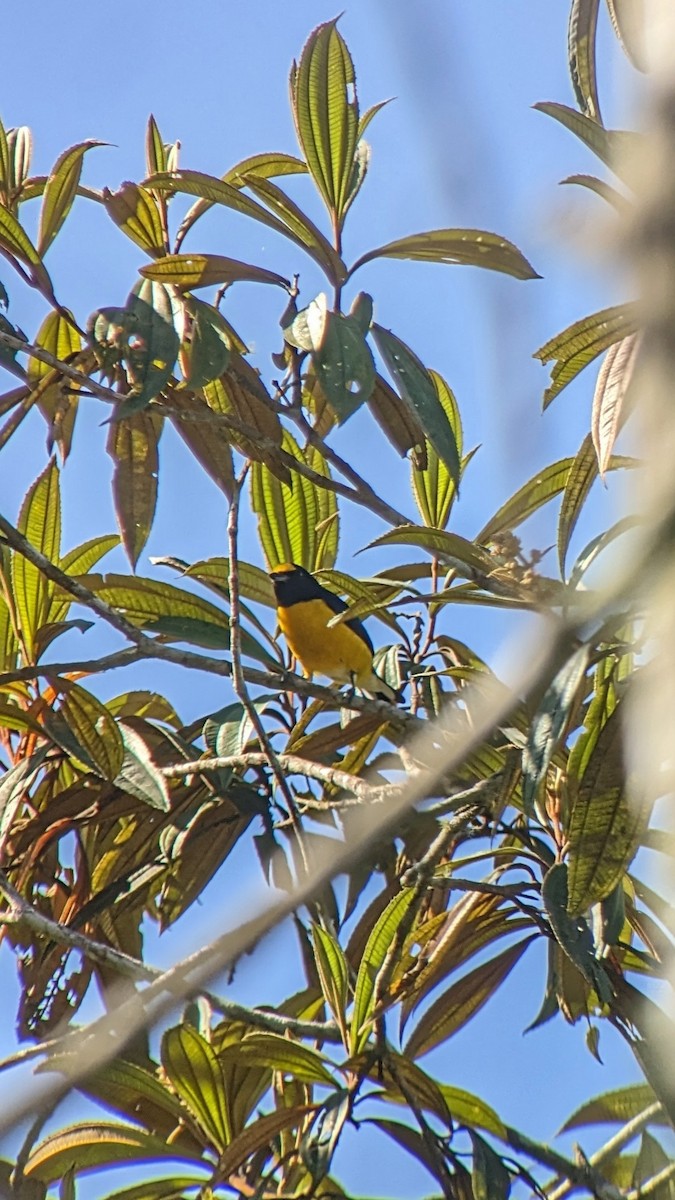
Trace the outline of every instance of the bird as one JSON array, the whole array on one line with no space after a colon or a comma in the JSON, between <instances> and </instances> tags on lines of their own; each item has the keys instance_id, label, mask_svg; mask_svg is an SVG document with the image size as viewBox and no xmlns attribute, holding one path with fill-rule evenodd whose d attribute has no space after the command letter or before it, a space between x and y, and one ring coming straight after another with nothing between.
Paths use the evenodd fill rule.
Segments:
<instances>
[{"instance_id":1,"label":"bird","mask_svg":"<svg viewBox=\"0 0 675 1200\"><path fill-rule=\"evenodd\" d=\"M375 673L373 669L373 644L361 620L354 618L329 626L332 617L348 610L348 606L339 596L323 587L306 569L296 563L282 563L269 572L276 598L278 623L292 654L299 660L308 676L319 673L339 684L350 684L377 698L397 704L401 695Z\"/></svg>"}]
</instances>

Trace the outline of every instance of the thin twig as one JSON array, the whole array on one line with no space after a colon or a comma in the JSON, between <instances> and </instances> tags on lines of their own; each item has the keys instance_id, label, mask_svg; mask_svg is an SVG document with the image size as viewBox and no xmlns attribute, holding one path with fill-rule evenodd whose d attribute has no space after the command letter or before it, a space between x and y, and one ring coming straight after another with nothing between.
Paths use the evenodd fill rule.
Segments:
<instances>
[{"instance_id":1,"label":"thin twig","mask_svg":"<svg viewBox=\"0 0 675 1200\"><path fill-rule=\"evenodd\" d=\"M85 387L100 398L112 403L119 403L122 398L120 394L109 388L92 380L90 376L78 370L41 347L37 346L7 333L0 331L0 345L4 344L11 349L22 352L52 368L80 385Z\"/></svg>"}]
</instances>

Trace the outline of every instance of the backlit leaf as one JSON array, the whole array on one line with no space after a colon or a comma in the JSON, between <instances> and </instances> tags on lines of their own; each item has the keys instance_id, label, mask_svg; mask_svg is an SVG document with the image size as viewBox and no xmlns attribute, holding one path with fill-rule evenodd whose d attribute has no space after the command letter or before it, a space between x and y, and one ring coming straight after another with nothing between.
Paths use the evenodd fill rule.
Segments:
<instances>
[{"instance_id":1,"label":"backlit leaf","mask_svg":"<svg viewBox=\"0 0 675 1200\"><path fill-rule=\"evenodd\" d=\"M393 529L372 541L366 548L372 548L390 545L415 545L450 564L461 574L471 579L475 572L479 575L490 575L494 565L488 554L480 547L457 534L446 531L411 525L405 525Z\"/></svg>"},{"instance_id":2,"label":"backlit leaf","mask_svg":"<svg viewBox=\"0 0 675 1200\"><path fill-rule=\"evenodd\" d=\"M58 562L60 554L61 518L59 470L53 459L28 491L19 514L18 527L30 543L52 562ZM29 560L15 551L12 561L13 590L19 626L28 661L32 661L37 632L46 621L54 586Z\"/></svg>"},{"instance_id":3,"label":"backlit leaf","mask_svg":"<svg viewBox=\"0 0 675 1200\"><path fill-rule=\"evenodd\" d=\"M555 362L551 372L552 383L545 391L543 404L544 408L596 357L615 343L635 332L637 328L637 312L634 304L622 304L599 311L576 322L547 342L533 355L543 363Z\"/></svg>"},{"instance_id":4,"label":"backlit leaf","mask_svg":"<svg viewBox=\"0 0 675 1200\"><path fill-rule=\"evenodd\" d=\"M168 1029L162 1038L161 1051L162 1065L175 1089L219 1153L223 1151L231 1139L232 1131L222 1070L218 1057L211 1046L191 1025L181 1024Z\"/></svg>"},{"instance_id":5,"label":"backlit leaf","mask_svg":"<svg viewBox=\"0 0 675 1200\"><path fill-rule=\"evenodd\" d=\"M540 278L532 266L512 243L496 234L485 231L472 229L439 229L410 235L376 248L363 255L350 269L350 276L368 261L383 257L449 264L461 264L480 267L508 274L521 280Z\"/></svg>"},{"instance_id":6,"label":"backlit leaf","mask_svg":"<svg viewBox=\"0 0 675 1200\"><path fill-rule=\"evenodd\" d=\"M347 46L337 29L337 19L316 27L310 36L303 50L299 64L294 63L291 75L291 99L297 134L311 175L337 228L341 226L349 194L358 136L359 112L354 68Z\"/></svg>"},{"instance_id":7,"label":"backlit leaf","mask_svg":"<svg viewBox=\"0 0 675 1200\"><path fill-rule=\"evenodd\" d=\"M301 475L293 473L292 488L281 483L264 463L254 462L251 469L251 503L258 520L258 532L269 568L284 562L295 562L309 570L314 568L318 540L317 531L319 512L315 485ZM300 461L305 461L303 452L290 434L284 432L282 448Z\"/></svg>"},{"instance_id":8,"label":"backlit leaf","mask_svg":"<svg viewBox=\"0 0 675 1200\"><path fill-rule=\"evenodd\" d=\"M112 423L109 430L107 449L114 463L113 494L116 514L127 556L134 569L148 538L154 518L157 496L159 463L158 443L163 427L163 418L159 413L145 411L135 413L126 420Z\"/></svg>"},{"instance_id":9,"label":"backlit leaf","mask_svg":"<svg viewBox=\"0 0 675 1200\"><path fill-rule=\"evenodd\" d=\"M596 34L599 0L573 0L568 23L568 56L570 73L578 105L584 114L601 123L600 107L597 88L596 67Z\"/></svg>"},{"instance_id":10,"label":"backlit leaf","mask_svg":"<svg viewBox=\"0 0 675 1200\"><path fill-rule=\"evenodd\" d=\"M315 960L324 996L334 1018L338 1023L343 1034L343 1040L346 1036L346 1018L345 1014L348 996L349 974L348 964L339 942L326 930L316 924L312 927L312 937Z\"/></svg>"},{"instance_id":11,"label":"backlit leaf","mask_svg":"<svg viewBox=\"0 0 675 1200\"><path fill-rule=\"evenodd\" d=\"M447 523L453 500L456 494L456 486L445 464L429 441L425 441L426 466L418 466L413 459L412 470L412 485L418 508L426 525L438 529L443 529ZM443 378L433 370L429 374L441 404L451 425L460 458L462 453L462 430L460 413L454 395Z\"/></svg>"},{"instance_id":12,"label":"backlit leaf","mask_svg":"<svg viewBox=\"0 0 675 1200\"><path fill-rule=\"evenodd\" d=\"M123 1163L163 1161L184 1161L193 1165L201 1161L201 1155L187 1152L183 1146L173 1146L137 1127L109 1122L76 1124L50 1135L32 1150L24 1170L26 1177L41 1180L46 1183L59 1180L74 1162L79 1172L95 1170L107 1166Z\"/></svg>"},{"instance_id":13,"label":"backlit leaf","mask_svg":"<svg viewBox=\"0 0 675 1200\"><path fill-rule=\"evenodd\" d=\"M48 732L58 742L62 741L67 752L71 752L70 736L74 739L73 756L80 757L86 767L91 767L105 779L112 781L116 778L122 766L124 754L124 747L119 727L105 706L81 685L61 679L57 685L62 697L56 720L53 714L45 715L44 722ZM64 725L70 737L63 739Z\"/></svg>"},{"instance_id":14,"label":"backlit leaf","mask_svg":"<svg viewBox=\"0 0 675 1200\"><path fill-rule=\"evenodd\" d=\"M36 249L23 229L16 216L4 205L0 204L0 249L7 252L11 262L13 257L29 268L37 284L48 294L52 294L51 283L48 274Z\"/></svg>"},{"instance_id":15,"label":"backlit leaf","mask_svg":"<svg viewBox=\"0 0 675 1200\"><path fill-rule=\"evenodd\" d=\"M235 165L221 177L221 181L241 190L245 185L247 176L254 175L261 178L276 177L307 172L307 166L300 158L281 152L267 152L248 157ZM179 245L191 227L215 202L202 198L193 204L180 225L176 241Z\"/></svg>"},{"instance_id":16,"label":"backlit leaf","mask_svg":"<svg viewBox=\"0 0 675 1200\"><path fill-rule=\"evenodd\" d=\"M622 879L638 849L646 818L644 803L640 804L637 797L627 795L623 750L623 715L619 704L605 722L582 776L574 799L569 830L569 889L568 908L571 915L583 912L593 904L607 896Z\"/></svg>"},{"instance_id":17,"label":"backlit leaf","mask_svg":"<svg viewBox=\"0 0 675 1200\"><path fill-rule=\"evenodd\" d=\"M79 383L64 376L57 370L32 357L28 361L27 375L33 387L43 384L38 402L39 407L50 426L50 441L57 442L64 461L69 453L78 401ZM46 350L61 361L72 362L73 357L82 349L82 339L78 331L63 310L50 312L44 320L35 338L35 344Z\"/></svg>"},{"instance_id":18,"label":"backlit leaf","mask_svg":"<svg viewBox=\"0 0 675 1200\"><path fill-rule=\"evenodd\" d=\"M317 1051L299 1042L293 1042L280 1034L261 1032L252 1034L232 1045L220 1051L220 1058L225 1061L230 1056L239 1064L265 1067L272 1071L278 1071L306 1082L334 1085L334 1079Z\"/></svg>"},{"instance_id":19,"label":"backlit leaf","mask_svg":"<svg viewBox=\"0 0 675 1200\"><path fill-rule=\"evenodd\" d=\"M324 234L282 189L268 179L253 174L245 178L246 185L296 236L311 256L322 268L334 286L344 282L347 276L347 269L344 263Z\"/></svg>"},{"instance_id":20,"label":"backlit leaf","mask_svg":"<svg viewBox=\"0 0 675 1200\"><path fill-rule=\"evenodd\" d=\"M158 257L165 254L167 250L160 212L155 197L143 186L128 181L123 183L118 191L112 194L106 187L103 192L103 203L110 217L126 234L133 241L152 257Z\"/></svg>"},{"instance_id":21,"label":"backlit leaf","mask_svg":"<svg viewBox=\"0 0 675 1200\"><path fill-rule=\"evenodd\" d=\"M234 486L234 469L231 444L232 436L222 423L209 418L211 410L205 400L187 390L171 389L169 418L193 455L226 496L231 497Z\"/></svg>"},{"instance_id":22,"label":"backlit leaf","mask_svg":"<svg viewBox=\"0 0 675 1200\"><path fill-rule=\"evenodd\" d=\"M567 106L556 102L539 102L532 105L535 109L551 116L574 134L598 157L618 175L624 175L626 168L640 143L640 135L631 131L607 130L594 119Z\"/></svg>"},{"instance_id":23,"label":"backlit leaf","mask_svg":"<svg viewBox=\"0 0 675 1200\"><path fill-rule=\"evenodd\" d=\"M290 286L289 281L272 271L234 259L218 255L204 254L177 254L158 258L155 262L139 269L139 273L146 279L171 284L187 289L241 281L272 284L286 288Z\"/></svg>"},{"instance_id":24,"label":"backlit leaf","mask_svg":"<svg viewBox=\"0 0 675 1200\"><path fill-rule=\"evenodd\" d=\"M533 939L529 937L510 947L499 955L474 969L453 985L432 1004L413 1031L405 1046L405 1055L413 1059L420 1057L448 1039L480 1010L496 991L515 965Z\"/></svg>"},{"instance_id":25,"label":"backlit leaf","mask_svg":"<svg viewBox=\"0 0 675 1200\"><path fill-rule=\"evenodd\" d=\"M40 215L38 242L38 253L43 256L62 226L71 208L76 195L81 174L84 156L89 149L105 144L101 142L89 140L72 146L60 155L50 173L44 190Z\"/></svg>"},{"instance_id":26,"label":"backlit leaf","mask_svg":"<svg viewBox=\"0 0 675 1200\"><path fill-rule=\"evenodd\" d=\"M624 401L632 378L638 346L638 335L630 335L608 349L598 376L594 393L591 423L592 436L600 474L603 479L608 467L616 438L627 416L624 410Z\"/></svg>"},{"instance_id":27,"label":"backlit leaf","mask_svg":"<svg viewBox=\"0 0 675 1200\"><path fill-rule=\"evenodd\" d=\"M481 543L487 543L500 533L511 531L564 489L566 485L575 460L571 456L552 463L537 473L512 496L485 525L475 539Z\"/></svg>"},{"instance_id":28,"label":"backlit leaf","mask_svg":"<svg viewBox=\"0 0 675 1200\"><path fill-rule=\"evenodd\" d=\"M415 890L407 887L394 896L376 922L370 934L359 965L355 987L350 1036L351 1052L356 1054L365 1047L370 1037L373 1012L372 1006L379 972L384 962L391 943L415 896Z\"/></svg>"},{"instance_id":29,"label":"backlit leaf","mask_svg":"<svg viewBox=\"0 0 675 1200\"><path fill-rule=\"evenodd\" d=\"M607 5L612 23L623 49L634 67L642 72L646 70L644 37L648 27L645 9L644 0L607 0Z\"/></svg>"},{"instance_id":30,"label":"backlit leaf","mask_svg":"<svg viewBox=\"0 0 675 1200\"><path fill-rule=\"evenodd\" d=\"M647 1083L629 1085L605 1092L583 1103L562 1125L561 1132L589 1125L609 1123L622 1125L634 1118L656 1102L656 1095ZM651 1119L657 1124L667 1124L666 1114L662 1112Z\"/></svg>"},{"instance_id":31,"label":"backlit leaf","mask_svg":"<svg viewBox=\"0 0 675 1200\"><path fill-rule=\"evenodd\" d=\"M186 383L194 390L219 377L227 367L230 357L230 342L226 324L216 308L192 297L189 303L189 310L192 317L192 325L189 343L184 340L181 355L181 366L185 375Z\"/></svg>"},{"instance_id":32,"label":"backlit leaf","mask_svg":"<svg viewBox=\"0 0 675 1200\"><path fill-rule=\"evenodd\" d=\"M402 400L383 377L376 373L374 388L367 403L378 424L398 453L403 457L413 450L413 461L423 469L426 463L425 452L426 441L424 431L416 413L406 402ZM436 373L430 372L432 379Z\"/></svg>"}]
</instances>

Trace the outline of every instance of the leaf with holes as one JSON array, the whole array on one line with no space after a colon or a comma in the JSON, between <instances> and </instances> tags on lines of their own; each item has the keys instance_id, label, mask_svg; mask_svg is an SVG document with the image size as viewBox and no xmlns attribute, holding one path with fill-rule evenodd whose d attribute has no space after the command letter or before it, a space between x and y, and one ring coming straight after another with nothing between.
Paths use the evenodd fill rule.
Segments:
<instances>
[{"instance_id":1,"label":"leaf with holes","mask_svg":"<svg viewBox=\"0 0 675 1200\"><path fill-rule=\"evenodd\" d=\"M356 318L328 310L326 296L322 292L299 317L305 319L314 370L324 393L340 424L344 423L371 395L375 380L375 366L372 354Z\"/></svg>"}]
</instances>

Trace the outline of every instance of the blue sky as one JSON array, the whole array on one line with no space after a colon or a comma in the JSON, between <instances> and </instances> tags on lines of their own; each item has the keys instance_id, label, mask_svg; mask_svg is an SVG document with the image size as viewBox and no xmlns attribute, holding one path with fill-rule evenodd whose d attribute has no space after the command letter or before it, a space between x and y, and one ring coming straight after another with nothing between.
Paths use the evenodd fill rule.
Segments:
<instances>
[{"instance_id":1,"label":"blue sky","mask_svg":"<svg viewBox=\"0 0 675 1200\"><path fill-rule=\"evenodd\" d=\"M592 372L568 389L543 417L540 412L546 372L530 355L570 321L627 295L626 280L595 250L605 239L600 200L578 189L559 188L557 181L574 172L597 171L594 159L570 134L530 106L541 99L573 103L566 62L567 3L560 0L420 0L353 0L340 23L355 62L361 107L395 96L368 130L373 153L369 177L347 224L347 257L409 232L454 225L491 229L515 241L544 279L525 283L465 268L391 262L369 263L355 285L374 294L377 321L392 329L450 382L462 409L467 446L481 444L452 526L467 537L540 465L576 451L589 425ZM152 111L166 140L181 139L181 165L219 175L241 158L265 150L297 151L287 98L288 71L312 27L339 11L335 3L199 0L190 6L171 0L120 0L111 8L49 0L27 0L3 13L5 51L0 91L0 114L6 126L28 124L35 135L34 173L45 173L64 147L91 137L111 143L88 154L82 180L95 188L143 177L145 122ZM521 1030L538 1010L545 972L539 951L530 953L498 1000L452 1042L451 1059L424 1062L450 1082L478 1091L510 1122L548 1138L580 1098L636 1077L627 1052L606 1032L607 1068L594 1063L583 1047L583 1030L557 1022L522 1039ZM60 296L83 323L90 310L124 302L144 258L98 207L81 200L46 259ZM192 560L225 552L225 510L220 493L193 466L171 430L163 439L159 510L139 571L149 573L148 556L173 554ZM64 473L64 546L115 528L102 405L90 401L81 416L72 457ZM228 254L290 274L301 269L302 300L307 303L321 286L318 277L269 231L222 209L210 211L185 248ZM374 476L385 497L414 516L405 467L381 443L378 428L361 413L338 434L335 445ZM44 429L36 413L10 443L0 464L0 509L11 517L45 461ZM361 1134L338 1163L339 1178L380 1195L424 1194L425 1183L416 1168L374 1161ZM279 348L279 298L242 285L224 311L254 347L256 364L265 371L269 350ZM250 856L227 863L225 878L184 925L150 944L152 962L168 963L218 930L218 901L233 869L254 880ZM602 13L601 97L608 124L628 121L633 86ZM152 685L168 691L185 720L224 703L222 682L184 680L157 664ZM360 510L344 514L340 565L362 575L387 565L381 551L352 561L351 553L382 531L380 521ZM460 611L453 632L493 655L506 628L492 613ZM9 316L31 336L45 312L0 259L0 279L10 293ZM250 1003L271 999L261 991L264 951L239 969L235 994ZM614 481L589 510L597 523L581 530L576 550L609 518L621 489ZM288 189L317 221L322 212L307 180L293 180ZM148 684L147 669L136 667L101 695ZM252 523L244 517L241 555L261 562ZM2 988L0 1006L7 1032L13 1024L13 998ZM553 542L553 519L532 533L532 546ZM78 1194L86 1200L101 1193L98 1182L85 1180ZM288 940L282 931L269 944L269 954ZM6 978L12 969L4 950L0 960ZM294 984L280 976L279 998ZM74 639L69 650L80 655L84 643ZM61 1113L74 1119L73 1101ZM113 555L110 569L125 568Z\"/></svg>"}]
</instances>

